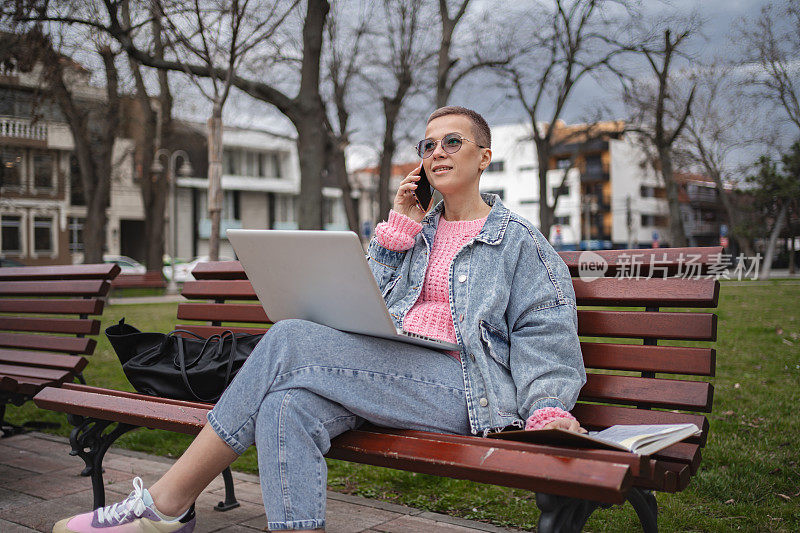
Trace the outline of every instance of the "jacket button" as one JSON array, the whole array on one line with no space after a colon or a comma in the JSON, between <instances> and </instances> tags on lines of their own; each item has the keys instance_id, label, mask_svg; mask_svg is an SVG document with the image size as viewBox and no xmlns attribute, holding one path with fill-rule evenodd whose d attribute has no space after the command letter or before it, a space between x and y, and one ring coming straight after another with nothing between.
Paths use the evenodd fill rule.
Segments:
<instances>
[{"instance_id":1,"label":"jacket button","mask_svg":"<svg viewBox=\"0 0 800 533\"><path fill-rule=\"evenodd\" d=\"M488 400L484 397L479 400L479 403L481 407L486 407L488 404Z\"/></svg>"},{"instance_id":2,"label":"jacket button","mask_svg":"<svg viewBox=\"0 0 800 533\"><path fill-rule=\"evenodd\" d=\"M476 359L473 353L470 353L469 355L473 363L474 361L475 363Z\"/></svg>"},{"instance_id":3,"label":"jacket button","mask_svg":"<svg viewBox=\"0 0 800 533\"><path fill-rule=\"evenodd\" d=\"M466 281L467 277L467 276L463 274L459 276L458 280L460 283L464 283Z\"/></svg>"}]
</instances>

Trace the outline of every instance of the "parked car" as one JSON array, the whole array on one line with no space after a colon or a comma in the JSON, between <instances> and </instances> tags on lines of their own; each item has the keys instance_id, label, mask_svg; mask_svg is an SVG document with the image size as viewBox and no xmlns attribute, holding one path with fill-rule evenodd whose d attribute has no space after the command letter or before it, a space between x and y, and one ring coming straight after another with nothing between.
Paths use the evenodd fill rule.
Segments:
<instances>
[{"instance_id":1,"label":"parked car","mask_svg":"<svg viewBox=\"0 0 800 533\"><path fill-rule=\"evenodd\" d=\"M28 266L16 260L7 258L0 257L0 267L21 267Z\"/></svg>"},{"instance_id":2,"label":"parked car","mask_svg":"<svg viewBox=\"0 0 800 533\"><path fill-rule=\"evenodd\" d=\"M194 280L194 278L191 273L197 264L210 261L208 256L199 256L188 262L175 263L175 279L176 283L181 283ZM171 264L163 267L162 271L164 276L168 280L170 280L172 275L172 269ZM233 259L226 257L220 257L219 261L229 261Z\"/></svg>"},{"instance_id":3,"label":"parked car","mask_svg":"<svg viewBox=\"0 0 800 533\"><path fill-rule=\"evenodd\" d=\"M115 255L104 255L103 258L104 263L113 263L119 265L121 269L120 274L143 274L147 272L146 267L134 259L127 256Z\"/></svg>"}]
</instances>

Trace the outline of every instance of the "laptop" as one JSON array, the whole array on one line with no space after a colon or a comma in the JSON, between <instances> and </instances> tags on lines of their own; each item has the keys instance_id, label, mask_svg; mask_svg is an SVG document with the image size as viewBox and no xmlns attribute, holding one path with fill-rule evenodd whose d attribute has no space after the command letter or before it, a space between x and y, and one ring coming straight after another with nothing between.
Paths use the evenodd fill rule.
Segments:
<instances>
[{"instance_id":1,"label":"laptop","mask_svg":"<svg viewBox=\"0 0 800 533\"><path fill-rule=\"evenodd\" d=\"M346 231L250 230L228 229L227 235L268 317L274 322L286 319L304 319L343 331L400 341L435 349L460 351L459 345L396 328L367 262L360 240L355 233Z\"/></svg>"}]
</instances>

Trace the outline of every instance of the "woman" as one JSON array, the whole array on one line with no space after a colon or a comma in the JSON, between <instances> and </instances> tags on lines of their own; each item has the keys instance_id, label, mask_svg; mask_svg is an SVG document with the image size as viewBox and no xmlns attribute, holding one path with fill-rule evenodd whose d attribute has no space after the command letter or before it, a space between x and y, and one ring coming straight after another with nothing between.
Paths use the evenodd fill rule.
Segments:
<instances>
[{"instance_id":1,"label":"woman","mask_svg":"<svg viewBox=\"0 0 800 533\"><path fill-rule=\"evenodd\" d=\"M209 415L208 422L180 459L148 491L136 477L132 494L123 502L57 522L54 532L136 531L189 532L194 528L193 502L215 477L252 444L257 444L262 493L270 530L323 530L327 471L323 456L335 436L366 421L382 426L462 434L483 434L511 425L530 429L555 428L583 431L569 412L585 379L577 332L576 303L568 268L533 225L504 207L496 196L479 194L479 177L491 161L490 129L480 114L454 105L436 110L427 121L426 138L417 147L430 183L442 193L443 201L427 214L415 197L420 168L414 170L401 182L388 221L378 225L367 258L395 323L405 329L450 341L462 347L458 352L445 353L405 343L343 332L302 320L282 320L269 330Z\"/></svg>"}]
</instances>

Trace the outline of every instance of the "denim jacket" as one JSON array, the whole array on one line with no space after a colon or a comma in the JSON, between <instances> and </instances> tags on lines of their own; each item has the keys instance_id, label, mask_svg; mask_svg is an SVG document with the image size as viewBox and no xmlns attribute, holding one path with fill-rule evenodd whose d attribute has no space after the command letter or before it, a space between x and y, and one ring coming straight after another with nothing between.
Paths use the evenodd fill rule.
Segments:
<instances>
[{"instance_id":1,"label":"denim jacket","mask_svg":"<svg viewBox=\"0 0 800 533\"><path fill-rule=\"evenodd\" d=\"M449 300L456 336L461 349L461 362L466 390L467 405L472 434L485 433L509 425L524 427L524 422L535 410L546 407L572 408L586 379L577 331L577 307L572 282L567 266L539 231L528 221L504 207L496 195L482 194L483 200L492 208L480 233L456 253L449 271ZM420 296L435 233L444 206L442 201L422 219L422 229L411 248L401 252L385 249L373 237L368 249L368 261L396 326L401 327L405 316Z\"/></svg>"}]
</instances>

